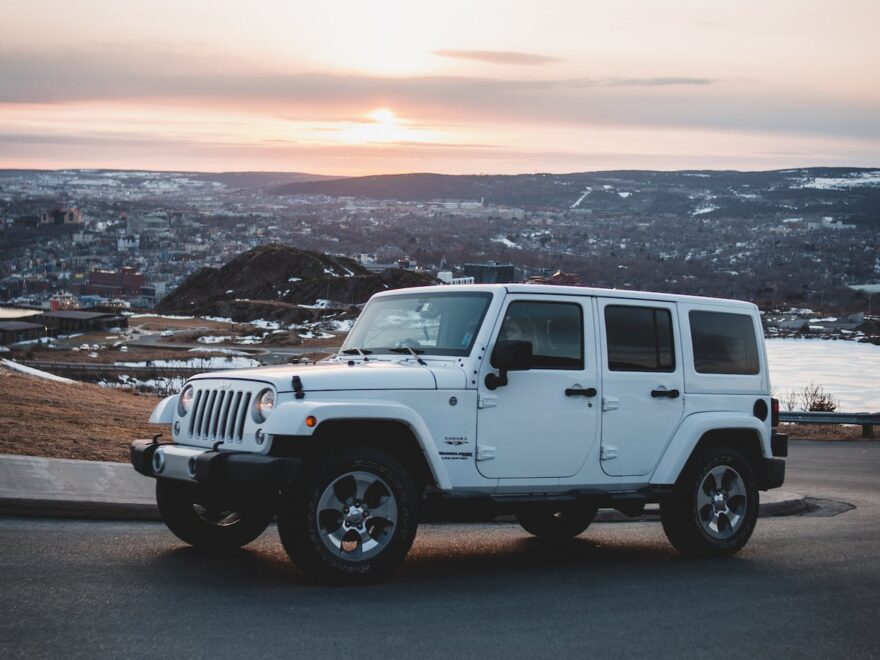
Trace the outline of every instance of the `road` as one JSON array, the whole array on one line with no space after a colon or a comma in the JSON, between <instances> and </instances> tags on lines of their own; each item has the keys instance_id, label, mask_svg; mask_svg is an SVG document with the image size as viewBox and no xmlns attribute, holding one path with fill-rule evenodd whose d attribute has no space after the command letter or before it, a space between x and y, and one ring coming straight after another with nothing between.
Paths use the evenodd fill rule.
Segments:
<instances>
[{"instance_id":1,"label":"road","mask_svg":"<svg viewBox=\"0 0 880 660\"><path fill-rule=\"evenodd\" d=\"M852 503L853 509L824 502L810 515L760 520L750 544L735 558L718 561L681 559L667 543L658 523L599 523L576 540L547 549L511 524L423 526L408 560L389 583L365 588L329 588L306 583L287 560L272 528L249 548L227 556L208 556L178 543L160 524L0 519L0 657L337 657L621 657L716 657L720 658L869 657L880 655L880 636L876 620L880 605L880 441L839 444L793 442L786 488L817 498Z\"/></svg>"}]
</instances>

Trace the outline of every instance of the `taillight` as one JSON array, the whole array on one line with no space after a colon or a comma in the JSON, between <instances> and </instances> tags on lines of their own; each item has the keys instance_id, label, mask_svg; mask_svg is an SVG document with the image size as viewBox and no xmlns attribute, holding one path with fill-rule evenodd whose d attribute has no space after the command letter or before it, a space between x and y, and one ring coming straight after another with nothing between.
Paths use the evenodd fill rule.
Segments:
<instances>
[{"instance_id":1,"label":"taillight","mask_svg":"<svg viewBox=\"0 0 880 660\"><path fill-rule=\"evenodd\" d=\"M779 400L775 398L771 398L771 427L774 428L778 427L780 420L780 411Z\"/></svg>"}]
</instances>

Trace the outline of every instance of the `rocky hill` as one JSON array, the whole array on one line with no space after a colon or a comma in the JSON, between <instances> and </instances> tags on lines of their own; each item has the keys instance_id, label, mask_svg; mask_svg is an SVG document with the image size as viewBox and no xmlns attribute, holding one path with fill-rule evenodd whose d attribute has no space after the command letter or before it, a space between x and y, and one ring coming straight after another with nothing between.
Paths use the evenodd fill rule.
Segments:
<instances>
[{"instance_id":1,"label":"rocky hill","mask_svg":"<svg viewBox=\"0 0 880 660\"><path fill-rule=\"evenodd\" d=\"M161 313L218 316L244 322L256 319L268 319L293 323L313 321L325 314L327 309L344 310L350 315L356 313L351 307L364 303L373 294L383 290L432 284L436 281L430 276L400 269L389 269L380 273L371 273L351 259L279 245L269 245L255 248L238 256L219 269L203 268L192 275L161 301L156 310Z\"/></svg>"}]
</instances>

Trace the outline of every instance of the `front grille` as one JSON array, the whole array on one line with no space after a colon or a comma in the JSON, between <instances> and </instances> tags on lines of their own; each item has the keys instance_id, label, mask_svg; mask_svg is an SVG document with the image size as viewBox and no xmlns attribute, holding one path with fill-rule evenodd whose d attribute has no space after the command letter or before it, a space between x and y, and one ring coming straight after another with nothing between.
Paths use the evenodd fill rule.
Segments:
<instances>
[{"instance_id":1,"label":"front grille","mask_svg":"<svg viewBox=\"0 0 880 660\"><path fill-rule=\"evenodd\" d=\"M242 441L245 424L253 396L251 392L214 388L197 389L189 421L189 435L194 438L218 441Z\"/></svg>"}]
</instances>

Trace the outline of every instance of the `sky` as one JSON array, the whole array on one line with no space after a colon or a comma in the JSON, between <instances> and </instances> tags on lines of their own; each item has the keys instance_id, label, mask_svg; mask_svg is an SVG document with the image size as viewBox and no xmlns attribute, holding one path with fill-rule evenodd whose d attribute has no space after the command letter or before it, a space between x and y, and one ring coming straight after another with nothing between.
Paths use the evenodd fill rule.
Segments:
<instances>
[{"instance_id":1,"label":"sky","mask_svg":"<svg viewBox=\"0 0 880 660\"><path fill-rule=\"evenodd\" d=\"M106 168L217 171L263 170L358 175L404 172L481 173L566 172L614 169L724 169L757 170L812 166L880 166L880 3L875 0L606 0L428 1L167 0L0 0L0 168Z\"/></svg>"}]
</instances>

